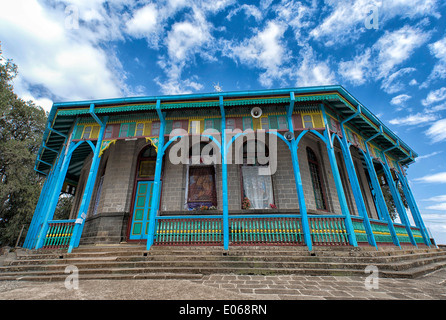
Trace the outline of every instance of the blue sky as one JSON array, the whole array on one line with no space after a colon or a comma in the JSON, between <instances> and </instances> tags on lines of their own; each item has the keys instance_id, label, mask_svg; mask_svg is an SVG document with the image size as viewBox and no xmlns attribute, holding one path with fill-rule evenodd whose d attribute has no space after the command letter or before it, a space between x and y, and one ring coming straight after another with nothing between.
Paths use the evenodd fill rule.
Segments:
<instances>
[{"instance_id":1,"label":"blue sky","mask_svg":"<svg viewBox=\"0 0 446 320\"><path fill-rule=\"evenodd\" d=\"M12 59L19 65L19 75L14 83L15 91L25 100L31 99L49 111L53 101L97 99L131 96L205 92L213 92L217 82L224 91L341 84L419 154L419 158L408 170L410 184L425 221L439 243L446 243L446 6L443 0L396 0L392 1L362 0L266 1L242 3L230 0L200 1L182 0L160 1L141 1L119 0L108 2L100 0L1 0L0 23L0 39L4 56ZM367 20L375 28L366 28Z\"/></svg>"}]
</instances>

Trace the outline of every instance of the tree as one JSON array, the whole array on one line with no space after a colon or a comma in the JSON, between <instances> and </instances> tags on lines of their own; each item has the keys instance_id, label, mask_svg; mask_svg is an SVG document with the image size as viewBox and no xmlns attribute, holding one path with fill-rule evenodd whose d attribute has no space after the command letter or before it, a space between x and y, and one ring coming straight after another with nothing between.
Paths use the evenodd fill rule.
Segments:
<instances>
[{"instance_id":1,"label":"tree","mask_svg":"<svg viewBox=\"0 0 446 320\"><path fill-rule=\"evenodd\" d=\"M15 94L11 82L17 76L18 70L17 66L9 59L4 58L0 47L0 245L14 245L21 228L30 224L34 210L36 206L43 182L34 170L34 165L46 123L47 116L44 110L30 101L24 101Z\"/></svg>"}]
</instances>

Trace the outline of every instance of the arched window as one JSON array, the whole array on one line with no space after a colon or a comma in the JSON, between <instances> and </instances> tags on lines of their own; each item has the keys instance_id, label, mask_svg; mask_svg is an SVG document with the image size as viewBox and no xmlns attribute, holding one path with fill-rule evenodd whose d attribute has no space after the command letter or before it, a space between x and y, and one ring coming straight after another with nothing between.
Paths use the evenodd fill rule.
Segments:
<instances>
[{"instance_id":1,"label":"arched window","mask_svg":"<svg viewBox=\"0 0 446 320\"><path fill-rule=\"evenodd\" d=\"M322 210L326 210L328 209L325 196L325 192L322 177L319 163L317 158L314 152L311 148L307 147L306 149L307 153L309 168L310 173L312 182L314 195L316 204L316 208Z\"/></svg>"},{"instance_id":2,"label":"arched window","mask_svg":"<svg viewBox=\"0 0 446 320\"><path fill-rule=\"evenodd\" d=\"M156 160L157 155L155 147L151 144L141 151L138 162L138 169L137 178L143 178L148 179L153 178L155 174Z\"/></svg>"},{"instance_id":3,"label":"arched window","mask_svg":"<svg viewBox=\"0 0 446 320\"><path fill-rule=\"evenodd\" d=\"M243 144L243 164L241 168L243 184L242 209L268 209L275 207L274 202L272 180L271 175L267 175L259 174L259 169L265 161L268 156L268 147L259 144L262 142L256 141L248 141Z\"/></svg>"}]
</instances>

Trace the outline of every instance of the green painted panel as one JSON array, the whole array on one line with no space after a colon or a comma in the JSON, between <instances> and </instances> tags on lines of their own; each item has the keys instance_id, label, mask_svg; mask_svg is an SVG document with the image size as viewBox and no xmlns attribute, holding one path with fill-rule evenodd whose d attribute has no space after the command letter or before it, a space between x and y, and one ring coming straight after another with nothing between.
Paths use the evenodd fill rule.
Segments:
<instances>
[{"instance_id":1,"label":"green painted panel","mask_svg":"<svg viewBox=\"0 0 446 320\"><path fill-rule=\"evenodd\" d=\"M143 196L137 196L136 206L139 207L144 207L146 197L145 195Z\"/></svg>"},{"instance_id":2,"label":"green painted panel","mask_svg":"<svg viewBox=\"0 0 446 320\"><path fill-rule=\"evenodd\" d=\"M143 218L144 210L142 209L137 209L135 213L134 220L142 220Z\"/></svg>"},{"instance_id":3,"label":"green painted panel","mask_svg":"<svg viewBox=\"0 0 446 320\"><path fill-rule=\"evenodd\" d=\"M142 223L134 223L133 226L132 235L140 235L141 233L142 227Z\"/></svg>"},{"instance_id":4,"label":"green painted panel","mask_svg":"<svg viewBox=\"0 0 446 320\"><path fill-rule=\"evenodd\" d=\"M140 184L138 190L138 194L143 194L145 195L147 191L147 185L145 184Z\"/></svg>"}]
</instances>

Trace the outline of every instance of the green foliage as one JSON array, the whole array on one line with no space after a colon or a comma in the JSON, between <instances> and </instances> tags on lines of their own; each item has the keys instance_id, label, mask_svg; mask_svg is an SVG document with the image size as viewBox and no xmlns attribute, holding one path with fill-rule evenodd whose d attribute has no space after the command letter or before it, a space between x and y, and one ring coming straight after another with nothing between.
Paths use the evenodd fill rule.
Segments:
<instances>
[{"instance_id":1,"label":"green foliage","mask_svg":"<svg viewBox=\"0 0 446 320\"><path fill-rule=\"evenodd\" d=\"M47 116L42 108L37 106L32 101L24 101L15 94L11 82L16 77L18 68L11 60L3 58L0 47L0 245L14 245L22 225L28 226L31 221L34 210L37 203L42 185L42 180L34 171L34 165L44 130Z\"/></svg>"}]
</instances>

